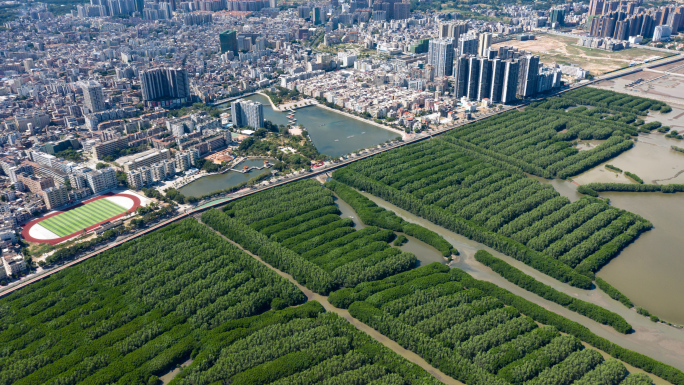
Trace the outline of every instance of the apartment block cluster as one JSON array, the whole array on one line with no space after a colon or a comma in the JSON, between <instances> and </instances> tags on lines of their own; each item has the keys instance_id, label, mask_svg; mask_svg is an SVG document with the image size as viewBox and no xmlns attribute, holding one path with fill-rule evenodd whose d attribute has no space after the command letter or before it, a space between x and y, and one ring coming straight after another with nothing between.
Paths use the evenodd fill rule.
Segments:
<instances>
[{"instance_id":1,"label":"apartment block cluster","mask_svg":"<svg viewBox=\"0 0 684 385\"><path fill-rule=\"evenodd\" d=\"M434 67L436 76L455 76L454 94L456 98L466 97L472 101L481 101L486 99L494 103L510 104L519 98L528 98L561 86L561 70L556 68L543 68L539 62L539 57L526 53L515 48L505 46L495 49L491 48L492 34L487 32L476 34L468 32L468 25L464 23L451 23L440 25L438 34L442 37L429 41L428 64ZM454 53L458 55L454 66Z\"/></svg>"},{"instance_id":2,"label":"apartment block cluster","mask_svg":"<svg viewBox=\"0 0 684 385\"><path fill-rule=\"evenodd\" d=\"M178 149L182 151L190 150L197 151L200 157L203 157L209 153L218 151L227 147L232 141L229 131L224 129L222 119L212 118L203 112L165 121L168 132L171 132Z\"/></svg>"},{"instance_id":3,"label":"apartment block cluster","mask_svg":"<svg viewBox=\"0 0 684 385\"><path fill-rule=\"evenodd\" d=\"M210 11L214 12L223 11L255 12L265 9L277 10L276 0L206 0L179 2L172 0L155 1L154 3L141 0L91 0L89 4L79 5L72 15L82 18L113 16L137 16L149 20L162 20L171 19L176 12L181 11L189 12L198 11Z\"/></svg>"},{"instance_id":4,"label":"apartment block cluster","mask_svg":"<svg viewBox=\"0 0 684 385\"><path fill-rule=\"evenodd\" d=\"M148 186L157 182L169 179L176 175L177 170L186 171L197 165L197 161L200 157L198 150L189 150L176 152L174 158L168 150L162 150L160 151L153 151L132 160L124 165L126 172L128 184L131 188L138 189Z\"/></svg>"},{"instance_id":5,"label":"apartment block cluster","mask_svg":"<svg viewBox=\"0 0 684 385\"><path fill-rule=\"evenodd\" d=\"M205 0L200 1L188 1L180 2L180 9L187 12L200 11L211 11L215 12L222 11L255 12L268 8L274 9L277 8L277 0Z\"/></svg>"},{"instance_id":6,"label":"apartment block cluster","mask_svg":"<svg viewBox=\"0 0 684 385\"><path fill-rule=\"evenodd\" d=\"M684 6L670 6L646 9L640 6L640 2L632 1L615 1L591 0L588 14L589 20L589 35L593 37L611 38L625 41L638 36L651 39L655 42L669 40L671 34L684 30Z\"/></svg>"},{"instance_id":7,"label":"apartment block cluster","mask_svg":"<svg viewBox=\"0 0 684 385\"><path fill-rule=\"evenodd\" d=\"M89 4L77 5L75 13L80 18L96 17L115 16L124 15L129 16L135 13L141 14L143 11L143 6L144 0L91 0Z\"/></svg>"},{"instance_id":8,"label":"apartment block cluster","mask_svg":"<svg viewBox=\"0 0 684 385\"><path fill-rule=\"evenodd\" d=\"M29 151L29 157L23 159L12 156L6 156L0 160L3 171L9 178L9 182L13 184L16 191L33 193L42 198L45 209L50 210L81 200L94 194L100 194L117 186L115 169L108 167L98 170L93 170L40 151ZM20 223L27 219L26 215L21 215ZM68 183L72 189L66 188Z\"/></svg>"}]
</instances>

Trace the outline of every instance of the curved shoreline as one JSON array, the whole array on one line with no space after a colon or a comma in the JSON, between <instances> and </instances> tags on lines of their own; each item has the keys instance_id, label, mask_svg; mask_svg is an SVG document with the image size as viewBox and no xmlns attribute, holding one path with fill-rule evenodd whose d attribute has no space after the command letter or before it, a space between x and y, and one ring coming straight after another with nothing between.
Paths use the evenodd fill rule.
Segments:
<instances>
[{"instance_id":1,"label":"curved shoreline","mask_svg":"<svg viewBox=\"0 0 684 385\"><path fill-rule=\"evenodd\" d=\"M374 121L366 119L344 111L337 110L321 104L316 102L315 106L326 109L333 112L364 122L378 127L397 134L401 136L402 139L406 139L408 135L406 132L398 130L382 124L380 124Z\"/></svg>"},{"instance_id":2,"label":"curved shoreline","mask_svg":"<svg viewBox=\"0 0 684 385\"><path fill-rule=\"evenodd\" d=\"M191 181L184 184L179 187L175 187L177 191L182 194L181 189L195 182L197 182L204 178L212 176L216 176L226 174L230 172L246 175L250 173L254 170L261 171L266 168L270 168L274 163L276 159L263 156L264 157L241 157L239 161L236 165L231 166L220 172L208 174L203 175ZM246 171L242 171L233 169L233 167L237 167L244 162L251 160L268 160L271 164L268 166L264 165L260 167L252 166ZM212 191L207 192L203 195L211 195L222 191L226 189L234 187L235 186L228 186ZM195 196L193 195L187 195L190 196Z\"/></svg>"},{"instance_id":3,"label":"curved shoreline","mask_svg":"<svg viewBox=\"0 0 684 385\"><path fill-rule=\"evenodd\" d=\"M245 157L238 157L230 163L238 162L233 166L229 167L221 171L213 173L208 173L200 176L190 181L184 183L179 186L174 186L175 190L179 190L189 184L208 176L219 175L229 172L230 171L239 172L241 171L233 170L232 168L247 160L256 159L266 159L271 160L271 158L258 156L252 157L249 156ZM250 170L254 168L253 166ZM256 169L261 169L260 167ZM198 175L198 173L194 175Z\"/></svg>"},{"instance_id":4,"label":"curved shoreline","mask_svg":"<svg viewBox=\"0 0 684 385\"><path fill-rule=\"evenodd\" d=\"M305 106L293 108L296 109L303 108L311 106L319 107L345 116L354 119L370 124L375 126L398 134L404 139L406 138L407 134L403 131L398 130L371 120L363 118L347 112L331 108L322 104L317 101L313 99L307 99L312 101L314 103ZM267 100L268 99L272 109L278 112L284 112L289 110L287 109L281 109L274 105L270 97L267 95L259 91L254 93L264 96Z\"/></svg>"}]
</instances>

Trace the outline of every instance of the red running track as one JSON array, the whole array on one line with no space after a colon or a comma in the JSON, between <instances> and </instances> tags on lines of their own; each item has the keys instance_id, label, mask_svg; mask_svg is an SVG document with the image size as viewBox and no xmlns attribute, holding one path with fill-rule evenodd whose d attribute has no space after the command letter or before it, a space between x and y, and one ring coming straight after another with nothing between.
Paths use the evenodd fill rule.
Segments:
<instances>
[{"instance_id":1,"label":"red running track","mask_svg":"<svg viewBox=\"0 0 684 385\"><path fill-rule=\"evenodd\" d=\"M107 197L116 196L122 196L133 200L134 204L132 207L125 212L85 228L86 232L93 230L102 224L122 217L130 212L135 210L141 206L140 198L134 195L121 193L119 194L114 194L110 192L82 202L76 205L70 207L66 210L54 212L42 217L33 220L24 225L21 234L22 238L28 242L43 243L47 243L51 245L55 245L69 239L79 235L83 233L83 230L71 234L63 237L52 239L38 239L29 235L30 230L34 225L39 223L44 220L84 205L91 202Z\"/></svg>"}]
</instances>

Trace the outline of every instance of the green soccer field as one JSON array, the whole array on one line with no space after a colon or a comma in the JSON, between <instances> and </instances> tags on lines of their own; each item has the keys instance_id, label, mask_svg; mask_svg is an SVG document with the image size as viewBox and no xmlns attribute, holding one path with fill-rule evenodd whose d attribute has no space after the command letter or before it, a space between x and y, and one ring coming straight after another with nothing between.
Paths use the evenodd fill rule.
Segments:
<instances>
[{"instance_id":1,"label":"green soccer field","mask_svg":"<svg viewBox=\"0 0 684 385\"><path fill-rule=\"evenodd\" d=\"M125 208L106 199L99 199L79 207L54 216L39 222L39 224L61 237L75 233L95 224L104 221L117 215L126 212Z\"/></svg>"}]
</instances>

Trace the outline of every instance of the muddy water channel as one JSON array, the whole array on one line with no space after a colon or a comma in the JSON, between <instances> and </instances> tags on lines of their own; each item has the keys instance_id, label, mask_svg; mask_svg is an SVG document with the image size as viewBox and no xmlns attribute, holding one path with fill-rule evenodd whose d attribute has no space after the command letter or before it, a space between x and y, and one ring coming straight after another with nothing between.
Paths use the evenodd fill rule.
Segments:
<instances>
[{"instance_id":1,"label":"muddy water channel","mask_svg":"<svg viewBox=\"0 0 684 385\"><path fill-rule=\"evenodd\" d=\"M400 246L400 250L412 253L417 257L420 267L434 262L445 263L448 261L433 247L411 236L405 235L408 240L404 245ZM343 218L350 218L354 222L356 231L365 228L366 226L358 217L356 213L351 206L341 199L336 197L335 203L342 212L340 216Z\"/></svg>"},{"instance_id":2,"label":"muddy water channel","mask_svg":"<svg viewBox=\"0 0 684 385\"><path fill-rule=\"evenodd\" d=\"M498 252L488 247L445 229L372 195L362 192L367 197L383 208L393 211L404 220L418 224L438 233L459 250L460 254L449 265L453 268L460 268L477 279L489 281L513 293L536 303L547 309L588 327L594 333L626 348L642 353L680 369L684 370L684 331L662 324L656 324L614 300L598 289L588 291L572 287L547 276L512 258ZM541 282L582 300L594 303L620 315L633 326L635 332L629 335L620 334L610 327L603 325L535 295L509 282L493 271L475 260L474 255L478 249L484 249ZM580 196L576 191L576 185L566 181L545 181L557 187L560 192L574 200ZM621 281L605 277L616 286ZM667 384L661 379L656 378L656 384ZM676 293L664 297L671 299ZM657 308L648 308L655 313ZM420 258L420 250L416 255Z\"/></svg>"},{"instance_id":3,"label":"muddy water channel","mask_svg":"<svg viewBox=\"0 0 684 385\"><path fill-rule=\"evenodd\" d=\"M664 320L684 326L684 275L684 237L680 234L684 226L684 193L671 194L649 193L602 192L600 197L609 199L612 206L638 214L652 222L654 228L643 234L633 243L626 248L597 274L630 298L637 306L644 307ZM533 177L543 183L550 184L562 195L574 201L583 196L576 191L577 185L570 181L558 180L549 180Z\"/></svg>"}]
</instances>

